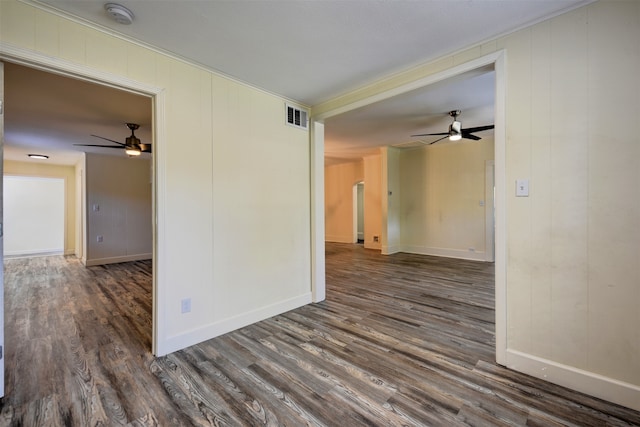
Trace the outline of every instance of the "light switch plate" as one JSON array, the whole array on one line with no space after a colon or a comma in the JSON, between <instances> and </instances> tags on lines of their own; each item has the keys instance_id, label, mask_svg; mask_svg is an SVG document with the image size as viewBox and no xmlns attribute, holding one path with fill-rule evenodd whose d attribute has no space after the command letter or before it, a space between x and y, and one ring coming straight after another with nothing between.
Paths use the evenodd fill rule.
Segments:
<instances>
[{"instance_id":1,"label":"light switch plate","mask_svg":"<svg viewBox=\"0 0 640 427\"><path fill-rule=\"evenodd\" d=\"M529 195L529 180L527 179L517 179L516 182L516 196L519 197L528 197Z\"/></svg>"}]
</instances>

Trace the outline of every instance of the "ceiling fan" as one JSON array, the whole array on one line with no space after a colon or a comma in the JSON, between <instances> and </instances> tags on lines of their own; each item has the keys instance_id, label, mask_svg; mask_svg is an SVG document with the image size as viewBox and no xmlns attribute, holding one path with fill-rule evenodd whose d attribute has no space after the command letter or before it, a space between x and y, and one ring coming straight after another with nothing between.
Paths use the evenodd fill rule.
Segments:
<instances>
[{"instance_id":1,"label":"ceiling fan","mask_svg":"<svg viewBox=\"0 0 640 427\"><path fill-rule=\"evenodd\" d=\"M126 125L131 131L131 136L127 137L124 143L96 135L91 135L91 136L112 142L118 145L81 144L75 144L73 145L80 146L101 147L108 148L124 149L127 155L132 156L139 156L142 152L151 153L151 145L147 144L141 143L140 139L135 136L134 132L139 128L139 124L130 123L126 123Z\"/></svg>"},{"instance_id":2,"label":"ceiling fan","mask_svg":"<svg viewBox=\"0 0 640 427\"><path fill-rule=\"evenodd\" d=\"M428 144L430 145L447 138L451 141L456 141L462 139L462 138L474 140L480 140L481 138L472 134L486 130L493 129L495 125L488 125L463 129L461 126L461 122L457 120L457 116L461 114L461 110L453 110L448 113L453 118L453 122L449 126L449 132L410 135L413 137L422 136L437 136L444 135L444 136Z\"/></svg>"}]
</instances>

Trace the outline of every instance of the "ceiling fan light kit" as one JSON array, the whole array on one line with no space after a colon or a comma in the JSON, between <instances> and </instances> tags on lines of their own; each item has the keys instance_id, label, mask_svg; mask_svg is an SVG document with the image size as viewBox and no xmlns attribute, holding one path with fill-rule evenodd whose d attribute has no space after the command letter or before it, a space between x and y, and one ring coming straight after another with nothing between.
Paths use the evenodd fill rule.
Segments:
<instances>
[{"instance_id":1,"label":"ceiling fan light kit","mask_svg":"<svg viewBox=\"0 0 640 427\"><path fill-rule=\"evenodd\" d=\"M461 124L461 122L457 121L455 115L454 117L454 121L449 127L449 140L452 141L457 141L462 139Z\"/></svg>"},{"instance_id":2,"label":"ceiling fan light kit","mask_svg":"<svg viewBox=\"0 0 640 427\"><path fill-rule=\"evenodd\" d=\"M125 153L130 156L139 156L141 153L142 152L138 149L134 147L126 147L125 149Z\"/></svg>"}]
</instances>

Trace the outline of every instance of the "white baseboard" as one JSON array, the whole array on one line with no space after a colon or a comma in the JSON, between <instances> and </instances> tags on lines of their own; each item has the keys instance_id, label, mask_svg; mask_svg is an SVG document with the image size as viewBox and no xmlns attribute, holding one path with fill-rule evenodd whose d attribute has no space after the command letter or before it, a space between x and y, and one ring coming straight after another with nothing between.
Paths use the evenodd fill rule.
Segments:
<instances>
[{"instance_id":1,"label":"white baseboard","mask_svg":"<svg viewBox=\"0 0 640 427\"><path fill-rule=\"evenodd\" d=\"M459 249L437 248L420 246L406 245L402 245L400 252L412 253L415 254L436 256L443 257L462 259L480 261L485 261L485 255L484 251L479 251L473 252L466 250Z\"/></svg>"},{"instance_id":2,"label":"white baseboard","mask_svg":"<svg viewBox=\"0 0 640 427\"><path fill-rule=\"evenodd\" d=\"M3 256L7 258L18 258L35 257L48 256L63 255L65 251L61 248L57 249L58 248L54 249L34 250L12 251L5 251Z\"/></svg>"},{"instance_id":3,"label":"white baseboard","mask_svg":"<svg viewBox=\"0 0 640 427\"><path fill-rule=\"evenodd\" d=\"M388 246L383 245L381 248L381 254L385 255L389 255L401 252L401 247L396 245Z\"/></svg>"},{"instance_id":4,"label":"white baseboard","mask_svg":"<svg viewBox=\"0 0 640 427\"><path fill-rule=\"evenodd\" d=\"M143 254L138 254L122 256L114 257L103 258L91 259L83 259L83 263L88 267L89 266L103 265L117 263L136 261L143 260L152 259L152 253L145 253Z\"/></svg>"},{"instance_id":5,"label":"white baseboard","mask_svg":"<svg viewBox=\"0 0 640 427\"><path fill-rule=\"evenodd\" d=\"M506 366L511 369L593 396L598 398L640 411L640 386L628 383L590 372L517 351L507 349L506 356Z\"/></svg>"},{"instance_id":6,"label":"white baseboard","mask_svg":"<svg viewBox=\"0 0 640 427\"><path fill-rule=\"evenodd\" d=\"M310 292L302 295L263 307L229 318L218 321L186 332L181 334L169 337L163 342L160 338L157 344L157 356L162 356L216 337L235 330L266 319L303 306L312 302L312 294Z\"/></svg>"}]
</instances>

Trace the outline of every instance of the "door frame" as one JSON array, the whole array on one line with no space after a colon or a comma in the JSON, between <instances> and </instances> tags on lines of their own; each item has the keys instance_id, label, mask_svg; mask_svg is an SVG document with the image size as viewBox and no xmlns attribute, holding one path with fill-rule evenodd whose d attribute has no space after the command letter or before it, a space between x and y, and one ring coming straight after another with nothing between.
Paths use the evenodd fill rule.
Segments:
<instances>
[{"instance_id":1,"label":"door frame","mask_svg":"<svg viewBox=\"0 0 640 427\"><path fill-rule=\"evenodd\" d=\"M166 141L165 118L165 92L163 88L150 85L112 73L97 70L93 68L29 50L5 44L0 42L0 61L10 62L47 72L97 84L108 87L150 97L152 101L152 130L154 150L152 156L153 179L152 188L152 213L153 240L152 261L153 265L152 304L152 354L157 355L162 355L166 353L160 340L166 329L164 323L164 311L159 301L163 301L165 277L163 263L165 252L162 243L163 237L160 231L164 229L164 201L160 189L165 188L165 173L163 161Z\"/></svg>"},{"instance_id":2,"label":"door frame","mask_svg":"<svg viewBox=\"0 0 640 427\"><path fill-rule=\"evenodd\" d=\"M361 207L359 203L359 186L362 185L364 190L364 181L357 181L353 186L353 239L353 243L357 243L360 239L358 227L360 222L360 210L364 211L364 206ZM364 217L363 222L364 224Z\"/></svg>"},{"instance_id":3,"label":"door frame","mask_svg":"<svg viewBox=\"0 0 640 427\"><path fill-rule=\"evenodd\" d=\"M495 173L495 316L496 362L506 366L507 348L507 309L506 286L506 123L506 51L502 49L456 66L369 96L311 117L312 129L319 130L311 133L311 165L318 165L324 159L324 121L328 118L402 94L487 66L492 65L495 72L495 104L494 151ZM324 170L312 169L312 217L316 219L311 223L314 225L320 222L317 218L322 218L325 206L321 203L324 197L324 186L315 184L324 181ZM312 290L314 295L325 295L325 279L314 275ZM325 266L324 251L315 250L312 254L312 270L314 265ZM313 227L311 232L315 237L314 246L318 247L319 228Z\"/></svg>"}]
</instances>

